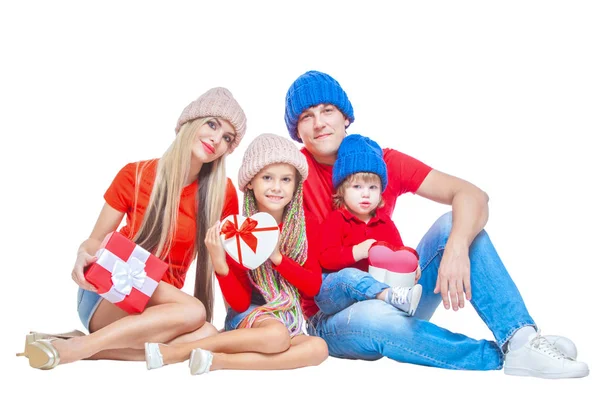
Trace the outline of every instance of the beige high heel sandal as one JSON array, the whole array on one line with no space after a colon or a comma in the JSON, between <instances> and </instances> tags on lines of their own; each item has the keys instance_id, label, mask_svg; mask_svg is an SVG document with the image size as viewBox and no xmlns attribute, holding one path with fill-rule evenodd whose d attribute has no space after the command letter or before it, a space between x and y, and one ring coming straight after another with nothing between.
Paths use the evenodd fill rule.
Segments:
<instances>
[{"instance_id":1,"label":"beige high heel sandal","mask_svg":"<svg viewBox=\"0 0 600 400\"><path fill-rule=\"evenodd\" d=\"M28 358L30 366L37 369L48 370L55 368L60 362L60 357L56 349L51 342L57 340L54 338L49 339L42 339L26 344L24 353L19 354Z\"/></svg>"},{"instance_id":2,"label":"beige high heel sandal","mask_svg":"<svg viewBox=\"0 0 600 400\"><path fill-rule=\"evenodd\" d=\"M86 336L86 334L78 330L73 330L73 331L62 333L52 334L54 333L45 333L33 331L26 335L25 349L27 345L43 339L50 339L54 338L63 339L70 339L76 337ZM16 356L23 356L27 357L25 351L21 353L16 353Z\"/></svg>"}]
</instances>

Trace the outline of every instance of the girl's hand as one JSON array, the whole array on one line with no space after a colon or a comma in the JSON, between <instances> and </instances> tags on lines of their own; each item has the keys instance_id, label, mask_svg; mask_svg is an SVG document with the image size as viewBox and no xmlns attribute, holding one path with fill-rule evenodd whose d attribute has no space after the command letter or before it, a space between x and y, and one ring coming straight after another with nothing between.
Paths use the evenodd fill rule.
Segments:
<instances>
[{"instance_id":1,"label":"girl's hand","mask_svg":"<svg viewBox=\"0 0 600 400\"><path fill-rule=\"evenodd\" d=\"M281 234L278 239L278 242L273 252L269 258L272 262L275 267L281 264L282 260L282 254L280 250L280 249L282 237Z\"/></svg>"},{"instance_id":2,"label":"girl's hand","mask_svg":"<svg viewBox=\"0 0 600 400\"><path fill-rule=\"evenodd\" d=\"M229 274L229 268L226 261L225 251L220 238L220 222L218 222L214 225L208 229L205 240L205 244L209 253L214 269L216 273L223 276Z\"/></svg>"},{"instance_id":3,"label":"girl's hand","mask_svg":"<svg viewBox=\"0 0 600 400\"><path fill-rule=\"evenodd\" d=\"M78 254L75 264L72 271L72 278L78 286L85 290L97 292L97 289L90 283L85 279L84 274L84 269L92 264L98 260L97 256L93 256L82 249Z\"/></svg>"}]
</instances>

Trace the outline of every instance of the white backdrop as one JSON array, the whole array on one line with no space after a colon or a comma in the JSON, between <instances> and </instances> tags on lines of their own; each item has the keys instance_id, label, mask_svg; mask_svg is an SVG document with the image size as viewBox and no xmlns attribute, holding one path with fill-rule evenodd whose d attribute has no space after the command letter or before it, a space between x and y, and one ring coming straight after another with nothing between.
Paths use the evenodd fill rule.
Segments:
<instances>
[{"instance_id":1,"label":"white backdrop","mask_svg":"<svg viewBox=\"0 0 600 400\"><path fill-rule=\"evenodd\" d=\"M0 8L0 85L3 286L0 296L4 317L1 342L2 391L22 390L28 398L51 395L66 398L204 398L214 396L317 398L332 397L388 397L503 398L519 396L590 396L597 384L598 353L594 291L598 282L598 162L596 138L600 132L600 11L595 1L403 2L391 10L385 2L306 2L191 2L107 1L93 5L82 2L3 2ZM383 146L399 149L440 170L467 179L484 189L490 196L489 233L542 332L571 336L592 372L587 379L555 382L506 376L500 371L483 373L440 370L382 360L374 362L329 359L319 367L280 372L222 371L191 378L184 363L150 372L142 364L110 361L79 362L48 371L31 370L24 358L14 358L28 329L59 331L82 327L75 310L76 284L69 278L77 247L90 232L103 203L102 195L119 169L127 162L161 156L173 138L173 129L182 108L212 86L229 87L248 115L248 132L239 149L228 159L228 175L235 180L243 151L252 138L265 131L287 135L283 118L285 93L294 79L311 68L327 72L342 84L354 105L356 121L347 131L371 136ZM400 198L394 218L407 245L415 246L433 221L450 208L410 195ZM440 309L432 321L477 338L493 338L471 307L456 313ZM215 322L221 328L225 309L218 302ZM192 272L184 289L192 292Z\"/></svg>"}]
</instances>

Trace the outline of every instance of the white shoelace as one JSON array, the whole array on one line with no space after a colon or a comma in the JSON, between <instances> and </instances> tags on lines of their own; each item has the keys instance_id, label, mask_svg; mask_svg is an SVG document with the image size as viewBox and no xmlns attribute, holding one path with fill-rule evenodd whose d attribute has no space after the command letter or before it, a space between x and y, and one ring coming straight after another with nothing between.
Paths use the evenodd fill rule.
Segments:
<instances>
[{"instance_id":1,"label":"white shoelace","mask_svg":"<svg viewBox=\"0 0 600 400\"><path fill-rule=\"evenodd\" d=\"M392 291L392 302L394 302L402 304L406 304L408 301L408 296L410 292L411 287L399 287L401 288L396 287L391 289Z\"/></svg>"},{"instance_id":2,"label":"white shoelace","mask_svg":"<svg viewBox=\"0 0 600 400\"><path fill-rule=\"evenodd\" d=\"M545 337L540 335L538 331L537 336L532 339L530 343L531 347L536 349L554 358L559 359L569 358L564 354L553 344L548 341Z\"/></svg>"}]
</instances>

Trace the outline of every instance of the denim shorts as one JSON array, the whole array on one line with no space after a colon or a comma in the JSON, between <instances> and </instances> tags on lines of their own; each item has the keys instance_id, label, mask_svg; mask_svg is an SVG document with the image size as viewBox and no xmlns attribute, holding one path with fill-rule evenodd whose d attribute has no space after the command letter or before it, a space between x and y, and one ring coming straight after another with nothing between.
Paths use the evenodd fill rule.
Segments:
<instances>
[{"instance_id":1,"label":"denim shorts","mask_svg":"<svg viewBox=\"0 0 600 400\"><path fill-rule=\"evenodd\" d=\"M78 292L77 305L77 310L81 321L85 328L89 331L89 324L92 316L95 312L97 308L102 300L101 296L95 292L89 291L79 288Z\"/></svg>"},{"instance_id":2,"label":"denim shorts","mask_svg":"<svg viewBox=\"0 0 600 400\"><path fill-rule=\"evenodd\" d=\"M250 304L249 308L245 312L239 313L232 308L228 308L224 326L225 330L228 331L237 329L241 321L256 308L260 305Z\"/></svg>"}]
</instances>

